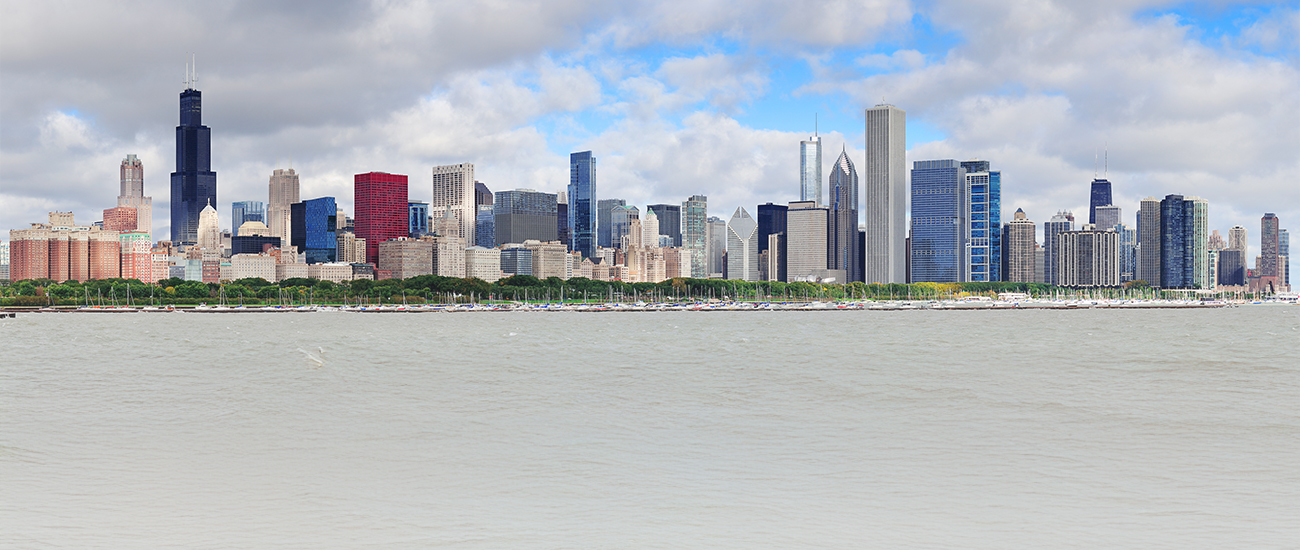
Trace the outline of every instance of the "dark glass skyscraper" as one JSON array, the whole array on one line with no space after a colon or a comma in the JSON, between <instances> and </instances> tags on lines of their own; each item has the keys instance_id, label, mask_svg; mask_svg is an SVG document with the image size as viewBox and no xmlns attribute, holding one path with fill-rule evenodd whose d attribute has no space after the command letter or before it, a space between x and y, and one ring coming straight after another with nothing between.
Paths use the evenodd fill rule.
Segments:
<instances>
[{"instance_id":1,"label":"dark glass skyscraper","mask_svg":"<svg viewBox=\"0 0 1300 550\"><path fill-rule=\"evenodd\" d=\"M626 201L623 199L601 199L597 201L597 216L596 229L597 233L596 246L604 248L619 248L618 243L613 242L612 237L613 233L612 228L612 212L616 207L626 206Z\"/></svg>"},{"instance_id":2,"label":"dark glass skyscraper","mask_svg":"<svg viewBox=\"0 0 1300 550\"><path fill-rule=\"evenodd\" d=\"M1096 208L1100 206L1112 205L1112 183L1105 179L1094 179L1091 184L1089 219L1089 224L1096 224ZM1108 227L1103 229L1109 229Z\"/></svg>"},{"instance_id":3,"label":"dark glass skyscraper","mask_svg":"<svg viewBox=\"0 0 1300 550\"><path fill-rule=\"evenodd\" d=\"M661 235L666 235L672 238L672 247L682 247L682 239L681 204L656 204L646 207L658 217Z\"/></svg>"},{"instance_id":4,"label":"dark glass skyscraper","mask_svg":"<svg viewBox=\"0 0 1300 550\"><path fill-rule=\"evenodd\" d=\"M787 244L786 239L788 206L770 203L757 206L757 224L758 252L760 256L764 251L768 251L771 244L770 235L777 235L777 273L768 275L776 280L781 281L787 281Z\"/></svg>"},{"instance_id":5,"label":"dark glass skyscraper","mask_svg":"<svg viewBox=\"0 0 1300 550\"><path fill-rule=\"evenodd\" d=\"M291 204L291 245L297 247L299 253L304 255L308 264L331 263L337 260L336 216L337 211L334 197L323 197Z\"/></svg>"},{"instance_id":6,"label":"dark glass skyscraper","mask_svg":"<svg viewBox=\"0 0 1300 550\"><path fill-rule=\"evenodd\" d=\"M580 252L583 257L593 257L596 248L597 240L596 160L590 151L571 153L571 177L568 189L570 235L572 239L572 250Z\"/></svg>"},{"instance_id":7,"label":"dark glass skyscraper","mask_svg":"<svg viewBox=\"0 0 1300 550\"><path fill-rule=\"evenodd\" d=\"M264 203L260 201L238 201L232 203L232 213L231 224L232 234L237 234L240 226L244 223L250 221L256 221L266 223Z\"/></svg>"},{"instance_id":8,"label":"dark glass skyscraper","mask_svg":"<svg viewBox=\"0 0 1300 550\"><path fill-rule=\"evenodd\" d=\"M966 276L965 281L980 282L1001 281L1003 277L1002 268L1003 255L1001 225L1000 171L992 171L988 161L973 160L960 163L965 172L965 201L967 205L968 231L966 238Z\"/></svg>"},{"instance_id":9,"label":"dark glass skyscraper","mask_svg":"<svg viewBox=\"0 0 1300 550\"><path fill-rule=\"evenodd\" d=\"M493 204L494 212L494 232L495 246L511 243L522 243L526 240L552 241L557 239L557 195L525 189L496 192Z\"/></svg>"},{"instance_id":10,"label":"dark glass skyscraper","mask_svg":"<svg viewBox=\"0 0 1300 550\"><path fill-rule=\"evenodd\" d=\"M199 213L209 204L217 204L216 187L216 174L210 168L210 129L202 125L201 114L201 92L194 89L192 81L180 95L180 124L176 129L176 171L171 174L170 217L172 240L177 245L195 245L198 237Z\"/></svg>"},{"instance_id":11,"label":"dark glass skyscraper","mask_svg":"<svg viewBox=\"0 0 1300 550\"><path fill-rule=\"evenodd\" d=\"M1187 233L1187 213L1182 195L1167 195L1161 202L1160 208L1161 236L1161 262L1162 272L1159 287L1164 288L1190 288L1192 283L1185 268Z\"/></svg>"}]
</instances>

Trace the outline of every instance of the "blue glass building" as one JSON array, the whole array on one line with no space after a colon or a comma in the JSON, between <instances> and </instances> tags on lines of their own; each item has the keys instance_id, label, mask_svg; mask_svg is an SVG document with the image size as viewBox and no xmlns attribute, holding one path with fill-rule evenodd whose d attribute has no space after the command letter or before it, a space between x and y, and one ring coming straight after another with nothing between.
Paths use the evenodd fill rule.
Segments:
<instances>
[{"instance_id":1,"label":"blue glass building","mask_svg":"<svg viewBox=\"0 0 1300 550\"><path fill-rule=\"evenodd\" d=\"M336 218L337 214L335 199L331 197L323 197L291 204L291 245L297 247L299 253L305 257L308 264L337 262Z\"/></svg>"},{"instance_id":2,"label":"blue glass building","mask_svg":"<svg viewBox=\"0 0 1300 550\"><path fill-rule=\"evenodd\" d=\"M172 240L175 244L187 246L196 244L200 213L209 204L217 204L216 189L216 174L211 169L210 142L210 129L202 125L201 110L201 92L189 87L180 94L180 124L176 129L176 171L171 174L170 217Z\"/></svg>"},{"instance_id":3,"label":"blue glass building","mask_svg":"<svg viewBox=\"0 0 1300 550\"><path fill-rule=\"evenodd\" d=\"M476 219L475 246L486 248L495 248L496 244L495 239L495 221L494 206L490 201L486 204L479 204Z\"/></svg>"},{"instance_id":4,"label":"blue glass building","mask_svg":"<svg viewBox=\"0 0 1300 550\"><path fill-rule=\"evenodd\" d=\"M240 226L244 223L251 221L266 222L264 203L260 201L239 201L232 203L232 209L231 226L232 234L237 234Z\"/></svg>"},{"instance_id":5,"label":"blue glass building","mask_svg":"<svg viewBox=\"0 0 1300 550\"><path fill-rule=\"evenodd\" d=\"M1112 183L1105 179L1094 179L1091 184L1089 224L1096 224L1096 208L1100 206L1105 206L1112 205Z\"/></svg>"},{"instance_id":6,"label":"blue glass building","mask_svg":"<svg viewBox=\"0 0 1300 550\"><path fill-rule=\"evenodd\" d=\"M771 235L778 235L777 243L777 273L768 275L779 281L787 281L787 218L788 206L770 203L757 206L757 226L758 254L769 250Z\"/></svg>"},{"instance_id":7,"label":"blue glass building","mask_svg":"<svg viewBox=\"0 0 1300 550\"><path fill-rule=\"evenodd\" d=\"M571 167L570 182L568 187L569 215L569 224L572 241L571 249L580 252L583 257L593 257L596 248L597 240L596 160L591 151L571 153Z\"/></svg>"},{"instance_id":8,"label":"blue glass building","mask_svg":"<svg viewBox=\"0 0 1300 550\"><path fill-rule=\"evenodd\" d=\"M429 234L429 207L427 203L416 201L408 202L409 237L416 238Z\"/></svg>"},{"instance_id":9,"label":"blue glass building","mask_svg":"<svg viewBox=\"0 0 1300 550\"><path fill-rule=\"evenodd\" d=\"M1161 246L1161 277L1158 285L1162 288L1189 288L1192 283L1186 272L1185 265L1186 248L1188 239L1187 230L1188 209L1184 205L1185 201L1183 195L1166 195L1160 204L1161 222L1160 232Z\"/></svg>"},{"instance_id":10,"label":"blue glass building","mask_svg":"<svg viewBox=\"0 0 1300 550\"><path fill-rule=\"evenodd\" d=\"M528 189L496 191L493 204L495 218L494 229L495 246L511 243L521 243L526 240L553 241L557 239L557 195Z\"/></svg>"},{"instance_id":11,"label":"blue glass building","mask_svg":"<svg viewBox=\"0 0 1300 550\"><path fill-rule=\"evenodd\" d=\"M962 278L966 228L965 199L965 171L955 159L915 161L912 174L911 211L911 281L916 282L960 282Z\"/></svg>"},{"instance_id":12,"label":"blue glass building","mask_svg":"<svg viewBox=\"0 0 1300 550\"><path fill-rule=\"evenodd\" d=\"M1003 280L1002 267L1003 247L1001 226L1000 171L991 171L989 161L975 161L961 162L964 171L968 226L965 254L966 258L965 281L986 282Z\"/></svg>"}]
</instances>

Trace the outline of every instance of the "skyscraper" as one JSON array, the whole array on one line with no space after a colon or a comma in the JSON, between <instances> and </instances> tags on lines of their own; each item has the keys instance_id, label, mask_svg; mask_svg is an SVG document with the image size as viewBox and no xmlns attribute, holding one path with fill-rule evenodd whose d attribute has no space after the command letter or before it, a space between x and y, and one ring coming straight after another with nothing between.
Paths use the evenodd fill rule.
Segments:
<instances>
[{"instance_id":1,"label":"skyscraper","mask_svg":"<svg viewBox=\"0 0 1300 550\"><path fill-rule=\"evenodd\" d=\"M1191 225L1187 221L1189 212L1184 207L1184 196L1171 194L1166 196L1160 203L1161 229L1161 277L1159 285L1162 288L1193 288L1191 278L1192 270L1190 264L1187 226Z\"/></svg>"},{"instance_id":2,"label":"skyscraper","mask_svg":"<svg viewBox=\"0 0 1300 550\"><path fill-rule=\"evenodd\" d=\"M476 231L475 235L476 241L475 246L483 248L496 248L495 227L495 220L494 205L490 204L480 204L476 222Z\"/></svg>"},{"instance_id":3,"label":"skyscraper","mask_svg":"<svg viewBox=\"0 0 1300 550\"><path fill-rule=\"evenodd\" d=\"M810 200L790 203L786 212L786 218L788 237L787 282L802 281L812 279L820 279L826 275L828 263L827 252L827 234L829 210Z\"/></svg>"},{"instance_id":4,"label":"skyscraper","mask_svg":"<svg viewBox=\"0 0 1300 550\"><path fill-rule=\"evenodd\" d=\"M618 246L613 237L612 228L612 213L615 208L627 205L624 199L599 199L597 202L597 245L602 248L617 248Z\"/></svg>"},{"instance_id":5,"label":"skyscraper","mask_svg":"<svg viewBox=\"0 0 1300 550\"><path fill-rule=\"evenodd\" d=\"M1262 278L1271 277L1277 278L1280 273L1279 265L1280 249L1280 225L1279 220L1274 213L1265 213L1261 220L1261 251L1256 268L1257 276Z\"/></svg>"},{"instance_id":6,"label":"skyscraper","mask_svg":"<svg viewBox=\"0 0 1300 550\"><path fill-rule=\"evenodd\" d=\"M965 170L955 159L916 161L912 172L912 282L959 282L964 281L967 225ZM871 235L871 225L869 221L867 235Z\"/></svg>"},{"instance_id":7,"label":"skyscraper","mask_svg":"<svg viewBox=\"0 0 1300 550\"><path fill-rule=\"evenodd\" d=\"M786 238L787 230L787 216L788 206L770 203L757 206L757 225L759 254L766 252L776 256L775 269L768 273L770 280L787 281L787 251L788 243ZM773 245L777 246L777 250L770 250ZM771 237L776 237L775 242Z\"/></svg>"},{"instance_id":8,"label":"skyscraper","mask_svg":"<svg viewBox=\"0 0 1300 550\"><path fill-rule=\"evenodd\" d=\"M909 259L907 251L907 200L905 122L905 112L891 105L878 105L866 110L865 134L866 160L864 167L865 203L865 281L869 283L907 283L907 265L914 257Z\"/></svg>"},{"instance_id":9,"label":"skyscraper","mask_svg":"<svg viewBox=\"0 0 1300 550\"><path fill-rule=\"evenodd\" d=\"M743 207L738 207L727 225L727 278L749 281L757 281L759 269L757 223Z\"/></svg>"},{"instance_id":10,"label":"skyscraper","mask_svg":"<svg viewBox=\"0 0 1300 550\"><path fill-rule=\"evenodd\" d=\"M596 160L590 151L570 153L570 182L568 188L570 231L572 238L571 250L579 252L585 259L593 256L598 243L597 236Z\"/></svg>"},{"instance_id":11,"label":"skyscraper","mask_svg":"<svg viewBox=\"0 0 1300 550\"><path fill-rule=\"evenodd\" d=\"M196 243L201 249L205 249L210 251L219 252L221 247L220 235L219 218L217 211L213 208L211 204L207 204L200 213L196 233Z\"/></svg>"},{"instance_id":12,"label":"skyscraper","mask_svg":"<svg viewBox=\"0 0 1300 550\"><path fill-rule=\"evenodd\" d=\"M1114 287L1120 284L1118 235L1114 231L1104 230L1092 224L1088 224L1078 231L1066 231L1059 234L1058 259L1059 286L1075 288L1104 287Z\"/></svg>"},{"instance_id":13,"label":"skyscraper","mask_svg":"<svg viewBox=\"0 0 1300 550\"><path fill-rule=\"evenodd\" d=\"M1137 231L1121 222L1116 224L1113 228L1118 236L1120 281L1125 282L1136 280L1136 274L1138 262L1138 248L1137 244L1138 240Z\"/></svg>"},{"instance_id":14,"label":"skyscraper","mask_svg":"<svg viewBox=\"0 0 1300 550\"><path fill-rule=\"evenodd\" d=\"M197 243L200 212L208 205L217 203L216 186L216 173L210 170L210 129L202 124L201 110L201 92L194 88L196 80L187 66L187 87L180 95L180 124L176 129L176 171L171 174L171 197L170 201L172 242L178 245L193 245Z\"/></svg>"},{"instance_id":15,"label":"skyscraper","mask_svg":"<svg viewBox=\"0 0 1300 550\"><path fill-rule=\"evenodd\" d=\"M832 167L828 182L829 194L828 260L830 269L845 270L847 279L846 283L863 279L857 269L860 264L858 236L859 201L858 196L858 174L847 153L843 151Z\"/></svg>"},{"instance_id":16,"label":"skyscraper","mask_svg":"<svg viewBox=\"0 0 1300 550\"><path fill-rule=\"evenodd\" d=\"M621 204L612 207L610 214L609 236L610 242L609 248L625 249L624 237L628 236L632 231L632 222L639 222L640 216L638 207ZM602 236L604 233L604 227L602 226Z\"/></svg>"},{"instance_id":17,"label":"skyscraper","mask_svg":"<svg viewBox=\"0 0 1300 550\"><path fill-rule=\"evenodd\" d=\"M468 243L475 242L474 235L477 213L476 186L474 176L474 166L471 162L451 165L435 166L432 170L432 186L433 192L429 213L434 218L443 218L448 213L455 219L458 232L456 236Z\"/></svg>"},{"instance_id":18,"label":"skyscraper","mask_svg":"<svg viewBox=\"0 0 1300 550\"><path fill-rule=\"evenodd\" d=\"M1282 274L1283 284L1289 287L1289 277L1291 270L1289 264L1289 232L1285 229L1279 229L1279 261Z\"/></svg>"},{"instance_id":19,"label":"skyscraper","mask_svg":"<svg viewBox=\"0 0 1300 550\"><path fill-rule=\"evenodd\" d=\"M238 201L232 203L232 214L231 225L232 233L238 233L238 229L244 222L251 221L266 222L264 204L260 201Z\"/></svg>"},{"instance_id":20,"label":"skyscraper","mask_svg":"<svg viewBox=\"0 0 1300 550\"><path fill-rule=\"evenodd\" d=\"M1088 224L1095 224L1101 227L1097 222L1096 213L1096 209L1101 206L1112 205L1112 189L1111 182L1105 179L1094 179L1091 184L1090 203L1089 220ZM1107 228L1111 227L1114 225L1105 227Z\"/></svg>"},{"instance_id":21,"label":"skyscraper","mask_svg":"<svg viewBox=\"0 0 1300 550\"><path fill-rule=\"evenodd\" d=\"M1240 225L1237 225L1229 229L1228 245L1228 249L1241 250L1244 254L1248 247L1248 233L1246 228Z\"/></svg>"},{"instance_id":22,"label":"skyscraper","mask_svg":"<svg viewBox=\"0 0 1300 550\"><path fill-rule=\"evenodd\" d=\"M495 246L511 243L522 243L526 240L553 241L557 240L557 198L555 194L539 192L531 189L497 191L493 202Z\"/></svg>"},{"instance_id":23,"label":"skyscraper","mask_svg":"<svg viewBox=\"0 0 1300 550\"><path fill-rule=\"evenodd\" d=\"M299 176L293 168L287 169L275 169L269 179L268 192L267 225L272 235L287 240L291 238L290 206L300 201L299 188Z\"/></svg>"},{"instance_id":24,"label":"skyscraper","mask_svg":"<svg viewBox=\"0 0 1300 550\"><path fill-rule=\"evenodd\" d=\"M1028 219L1022 209L1017 209L1013 216L1013 220L1004 225L1005 268L1004 273L1005 281L1035 283L1035 269L1036 227L1033 221Z\"/></svg>"},{"instance_id":25,"label":"skyscraper","mask_svg":"<svg viewBox=\"0 0 1300 550\"><path fill-rule=\"evenodd\" d=\"M682 247L682 238L681 217L682 205L662 204L656 204L647 206L648 210L653 210L655 214L659 219L660 227L660 234L668 236L672 238L672 246L677 247Z\"/></svg>"},{"instance_id":26,"label":"skyscraper","mask_svg":"<svg viewBox=\"0 0 1300 550\"><path fill-rule=\"evenodd\" d=\"M812 201L822 205L822 145L819 136L815 135L806 140L801 141L800 148L800 201Z\"/></svg>"},{"instance_id":27,"label":"skyscraper","mask_svg":"<svg viewBox=\"0 0 1300 550\"><path fill-rule=\"evenodd\" d=\"M1113 205L1103 205L1094 207L1092 215L1096 221L1092 222L1098 229L1109 230L1113 228L1118 224L1121 223L1122 217L1121 207Z\"/></svg>"},{"instance_id":28,"label":"skyscraper","mask_svg":"<svg viewBox=\"0 0 1300 550\"><path fill-rule=\"evenodd\" d=\"M1060 262L1060 237L1061 233L1074 230L1073 217L1069 211L1060 211L1044 224L1044 276L1046 284L1057 285L1062 284L1059 270Z\"/></svg>"},{"instance_id":29,"label":"skyscraper","mask_svg":"<svg viewBox=\"0 0 1300 550\"><path fill-rule=\"evenodd\" d=\"M708 278L709 267L706 255L706 247L707 197L702 195L694 195L682 204L682 216L683 248L687 249L691 258L690 276L694 278Z\"/></svg>"},{"instance_id":30,"label":"skyscraper","mask_svg":"<svg viewBox=\"0 0 1300 550\"><path fill-rule=\"evenodd\" d=\"M331 263L338 261L337 248L337 209L334 197L324 197L291 204L291 245L297 247L298 253L303 256L308 264Z\"/></svg>"},{"instance_id":31,"label":"skyscraper","mask_svg":"<svg viewBox=\"0 0 1300 550\"><path fill-rule=\"evenodd\" d=\"M148 233L152 232L152 198L144 195L143 166L141 161L133 154L128 154L121 163L120 170L120 191L117 201L117 206L134 208L137 216L135 226L136 230Z\"/></svg>"},{"instance_id":32,"label":"skyscraper","mask_svg":"<svg viewBox=\"0 0 1300 550\"><path fill-rule=\"evenodd\" d=\"M1162 253L1161 228L1161 213L1160 200L1155 197L1148 197L1141 200L1137 223L1137 253L1138 257L1136 279L1145 281L1152 286L1159 287L1162 275L1161 260Z\"/></svg>"},{"instance_id":33,"label":"skyscraper","mask_svg":"<svg viewBox=\"0 0 1300 550\"><path fill-rule=\"evenodd\" d=\"M718 217L710 215L706 221L706 242L705 249L707 277L712 278L726 277L725 268L727 237L727 222Z\"/></svg>"},{"instance_id":34,"label":"skyscraper","mask_svg":"<svg viewBox=\"0 0 1300 550\"><path fill-rule=\"evenodd\" d=\"M415 238L430 234L429 219L430 221L429 204L421 201L408 201L408 233L410 237Z\"/></svg>"},{"instance_id":35,"label":"skyscraper","mask_svg":"<svg viewBox=\"0 0 1300 550\"><path fill-rule=\"evenodd\" d=\"M487 186L483 182L475 181L475 202L476 206L491 205L493 204L493 194Z\"/></svg>"},{"instance_id":36,"label":"skyscraper","mask_svg":"<svg viewBox=\"0 0 1300 550\"><path fill-rule=\"evenodd\" d=\"M571 252L572 240L569 229L567 191L559 191L556 195L556 221L557 227L556 240L565 244L567 250Z\"/></svg>"},{"instance_id":37,"label":"skyscraper","mask_svg":"<svg viewBox=\"0 0 1300 550\"><path fill-rule=\"evenodd\" d=\"M1192 288L1209 290L1214 288L1217 277L1211 277L1212 265L1210 258L1208 243L1208 201L1199 197L1187 197L1184 205L1187 217L1187 238L1185 242L1187 259L1190 272L1188 277L1192 284Z\"/></svg>"},{"instance_id":38,"label":"skyscraper","mask_svg":"<svg viewBox=\"0 0 1300 550\"><path fill-rule=\"evenodd\" d=\"M963 281L986 282L1002 280L1002 252L1000 182L1001 171L991 171L989 161L974 160L961 163L965 176L965 195L967 226L965 238L965 264Z\"/></svg>"},{"instance_id":39,"label":"skyscraper","mask_svg":"<svg viewBox=\"0 0 1300 550\"><path fill-rule=\"evenodd\" d=\"M379 258L379 250L380 244L391 239L408 236L409 227L408 180L406 175L372 172L354 175L355 229L355 236L366 240L366 262L377 265Z\"/></svg>"}]
</instances>

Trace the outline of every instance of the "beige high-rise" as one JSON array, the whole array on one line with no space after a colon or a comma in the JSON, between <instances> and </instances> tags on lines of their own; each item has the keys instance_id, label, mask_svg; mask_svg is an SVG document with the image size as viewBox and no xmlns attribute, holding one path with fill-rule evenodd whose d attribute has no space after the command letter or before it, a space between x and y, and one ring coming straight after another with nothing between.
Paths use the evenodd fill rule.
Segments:
<instances>
[{"instance_id":1,"label":"beige high-rise","mask_svg":"<svg viewBox=\"0 0 1300 550\"><path fill-rule=\"evenodd\" d=\"M271 231L273 236L282 238L287 244L291 237L290 208L292 204L299 202L299 175L291 168L289 169L275 169L269 179L269 197L267 211L267 224Z\"/></svg>"},{"instance_id":2,"label":"beige high-rise","mask_svg":"<svg viewBox=\"0 0 1300 550\"><path fill-rule=\"evenodd\" d=\"M475 192L474 166L471 162L451 165L435 166L432 170L432 188L433 194L429 209L429 215L434 219L443 218L447 213L456 220L459 232L458 236L467 243L475 243L477 207Z\"/></svg>"},{"instance_id":3,"label":"beige high-rise","mask_svg":"<svg viewBox=\"0 0 1300 550\"><path fill-rule=\"evenodd\" d=\"M907 206L905 112L891 105L879 105L866 110L865 133L866 158L863 167L865 226L865 267L864 280L868 283L905 283L907 278L906 267Z\"/></svg>"}]
</instances>

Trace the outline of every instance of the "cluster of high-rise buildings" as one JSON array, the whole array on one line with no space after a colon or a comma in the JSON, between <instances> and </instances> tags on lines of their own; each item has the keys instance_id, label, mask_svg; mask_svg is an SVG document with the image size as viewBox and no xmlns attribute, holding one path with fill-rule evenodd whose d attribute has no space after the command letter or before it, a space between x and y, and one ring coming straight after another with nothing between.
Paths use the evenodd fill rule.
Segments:
<instances>
[{"instance_id":1,"label":"cluster of high-rise buildings","mask_svg":"<svg viewBox=\"0 0 1300 550\"><path fill-rule=\"evenodd\" d=\"M211 170L211 130L202 124L201 94L190 79L180 97L180 123L176 129L176 171L171 174L171 239L155 242L151 238L152 200L144 194L144 166L134 154L122 160L118 206L104 210L102 222L77 226L71 212L51 212L48 222L10 232L11 242L0 250L9 279L81 280L119 277L155 281L171 277L208 282L256 277L274 281L304 276L335 281L427 275L474 277L491 282L510 275L649 282L681 277L774 281L896 283L923 282L1038 282L1067 287L1114 287L1140 279L1160 288L1212 290L1221 285L1278 291L1287 287L1288 236L1271 213L1265 216L1255 269L1246 269L1246 229L1234 226L1227 241L1208 231L1208 202L1179 195L1143 199L1134 227L1125 223L1105 178L1092 181L1088 222L1076 228L1073 214L1062 210L1043 224L1040 244L1036 224L1020 209L1008 220L1002 219L1002 175L989 161L942 159L913 161L908 186L904 111L888 104L865 110L865 159L862 176L844 149L824 174L822 138L817 133L800 143L799 200L785 204L765 203L751 212L741 206L726 220L708 214L707 196L694 195L679 203L650 204L643 210L621 199L598 196L596 158L591 151L571 153L568 188L555 194L526 188L493 192L477 179L471 162L432 167L430 201L412 199L407 175L373 172L354 175L354 216L348 216L332 197L300 198L298 172L276 168L269 177L267 201L233 201L229 229L223 229L216 208L216 173Z\"/></svg>"}]
</instances>

